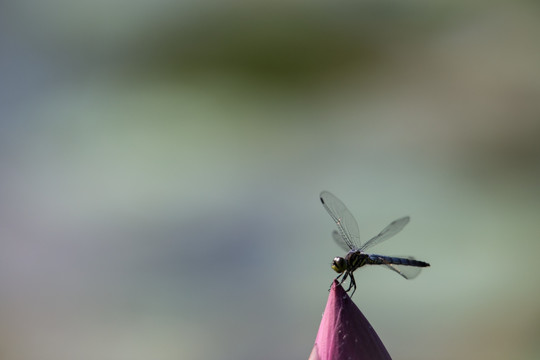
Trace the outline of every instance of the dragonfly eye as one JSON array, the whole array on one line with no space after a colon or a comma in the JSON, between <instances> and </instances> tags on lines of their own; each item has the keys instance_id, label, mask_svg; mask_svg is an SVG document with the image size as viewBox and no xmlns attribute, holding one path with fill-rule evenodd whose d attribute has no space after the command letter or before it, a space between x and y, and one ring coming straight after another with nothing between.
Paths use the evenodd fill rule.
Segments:
<instances>
[{"instance_id":1,"label":"dragonfly eye","mask_svg":"<svg viewBox=\"0 0 540 360\"><path fill-rule=\"evenodd\" d=\"M343 257L338 257L334 258L332 263L331 268L338 273L341 273L345 271L347 266L346 261Z\"/></svg>"}]
</instances>

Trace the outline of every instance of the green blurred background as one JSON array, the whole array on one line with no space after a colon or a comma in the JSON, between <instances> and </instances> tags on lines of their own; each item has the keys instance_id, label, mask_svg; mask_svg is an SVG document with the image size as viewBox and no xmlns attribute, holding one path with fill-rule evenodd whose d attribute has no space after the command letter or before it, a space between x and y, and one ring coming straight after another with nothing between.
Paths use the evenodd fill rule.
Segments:
<instances>
[{"instance_id":1,"label":"green blurred background","mask_svg":"<svg viewBox=\"0 0 540 360\"><path fill-rule=\"evenodd\" d=\"M401 234L376 248L377 253L414 256L433 264L416 279L407 282L392 272L376 268L358 270L355 301L372 324L395 359L538 359L540 355L540 287L538 261L540 242L540 6L534 1L294 1L260 2L16 0L1 3L0 20L0 358L30 360L306 359L311 350L334 274L329 265L333 257L344 254L330 237L334 224L318 200L319 191L328 189L344 201L357 218L365 241L399 216L410 215L413 220Z\"/></svg>"}]
</instances>

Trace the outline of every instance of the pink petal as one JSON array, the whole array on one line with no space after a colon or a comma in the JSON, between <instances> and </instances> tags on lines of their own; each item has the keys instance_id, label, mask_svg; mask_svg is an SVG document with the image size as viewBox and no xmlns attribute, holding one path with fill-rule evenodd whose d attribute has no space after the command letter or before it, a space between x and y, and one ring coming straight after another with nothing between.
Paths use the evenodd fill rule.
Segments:
<instances>
[{"instance_id":1,"label":"pink petal","mask_svg":"<svg viewBox=\"0 0 540 360\"><path fill-rule=\"evenodd\" d=\"M339 283L336 280L332 285L328 300L311 355L308 360L343 360L347 359L368 360L377 360L382 359L387 360L391 360L391 358L377 334L364 316Z\"/></svg>"}]
</instances>

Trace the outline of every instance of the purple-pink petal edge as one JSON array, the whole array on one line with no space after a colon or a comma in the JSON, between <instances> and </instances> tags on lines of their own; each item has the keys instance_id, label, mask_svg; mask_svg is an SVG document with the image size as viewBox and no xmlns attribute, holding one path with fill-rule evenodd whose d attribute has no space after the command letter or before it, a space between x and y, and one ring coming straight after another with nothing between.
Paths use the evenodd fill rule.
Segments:
<instances>
[{"instance_id":1,"label":"purple-pink petal edge","mask_svg":"<svg viewBox=\"0 0 540 360\"><path fill-rule=\"evenodd\" d=\"M308 360L346 360L391 360L391 358L377 334L360 310L354 303L338 282L334 281L332 285L327 303L311 355Z\"/></svg>"}]
</instances>

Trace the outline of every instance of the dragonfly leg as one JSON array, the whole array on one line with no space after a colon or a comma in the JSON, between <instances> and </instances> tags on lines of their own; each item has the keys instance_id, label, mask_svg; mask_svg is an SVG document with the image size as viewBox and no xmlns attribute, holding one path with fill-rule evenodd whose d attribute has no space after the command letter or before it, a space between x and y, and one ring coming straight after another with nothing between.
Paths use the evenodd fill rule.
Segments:
<instances>
[{"instance_id":1,"label":"dragonfly leg","mask_svg":"<svg viewBox=\"0 0 540 360\"><path fill-rule=\"evenodd\" d=\"M343 274L345 275L342 280L341 280L339 284L341 285L346 280L349 275L349 272L348 271L344 271L346 272L342 273L343 276Z\"/></svg>"},{"instance_id":2,"label":"dragonfly leg","mask_svg":"<svg viewBox=\"0 0 540 360\"><path fill-rule=\"evenodd\" d=\"M339 281L339 285L343 285L341 284L346 280L347 276L347 272L344 272L342 273L333 280L335 281L339 280L339 278L344 275L345 275L341 281ZM331 288L331 287L333 283L332 283L329 289L330 292Z\"/></svg>"},{"instance_id":3,"label":"dragonfly leg","mask_svg":"<svg viewBox=\"0 0 540 360\"><path fill-rule=\"evenodd\" d=\"M351 290L352 288L356 289L356 285L354 277L352 273L353 272L349 273L350 279L350 281L348 289L346 290L347 292ZM354 294L354 291L353 292Z\"/></svg>"},{"instance_id":4,"label":"dragonfly leg","mask_svg":"<svg viewBox=\"0 0 540 360\"><path fill-rule=\"evenodd\" d=\"M353 281L351 276L351 279L349 283L349 287L347 288L346 292L349 292L351 289L353 285Z\"/></svg>"},{"instance_id":5,"label":"dragonfly leg","mask_svg":"<svg viewBox=\"0 0 540 360\"><path fill-rule=\"evenodd\" d=\"M340 277L344 275L344 273L341 273L341 274L337 276L334 280L334 281L339 280ZM330 287L328 291L332 290L331 289L331 287L333 283L333 281ZM340 283L341 285L341 282Z\"/></svg>"},{"instance_id":6,"label":"dragonfly leg","mask_svg":"<svg viewBox=\"0 0 540 360\"><path fill-rule=\"evenodd\" d=\"M351 272L350 276L351 280L350 281L350 285L348 290L346 291L349 291L352 286L353 290L350 296L351 297L353 296L354 292L355 292L357 287L356 284L353 274Z\"/></svg>"}]
</instances>

